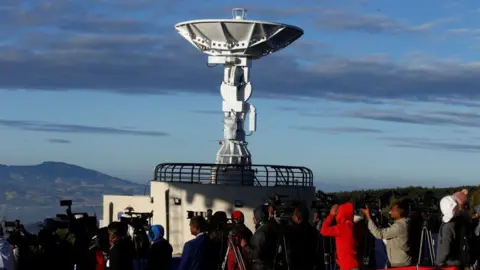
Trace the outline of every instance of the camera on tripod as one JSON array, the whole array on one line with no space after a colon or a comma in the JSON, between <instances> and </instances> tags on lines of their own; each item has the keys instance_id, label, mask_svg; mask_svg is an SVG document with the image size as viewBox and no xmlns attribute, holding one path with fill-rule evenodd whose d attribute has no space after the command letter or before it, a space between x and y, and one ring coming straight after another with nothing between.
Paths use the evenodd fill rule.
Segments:
<instances>
[{"instance_id":1,"label":"camera on tripod","mask_svg":"<svg viewBox=\"0 0 480 270\"><path fill-rule=\"evenodd\" d=\"M338 198L334 195L332 194L328 194L321 191L317 191L316 196L316 200L312 201L311 204L311 209L315 209L323 215L326 216L329 212L333 205L338 204L339 202Z\"/></svg>"},{"instance_id":2,"label":"camera on tripod","mask_svg":"<svg viewBox=\"0 0 480 270\"><path fill-rule=\"evenodd\" d=\"M72 207L73 203L72 200L60 200L60 207L66 207L65 213L56 214L56 219L54 219L54 228L52 229L58 230L58 229L62 230L69 229L74 233L87 232L92 234L96 231L97 227L97 216L89 216L89 214L84 212L78 212L76 213L72 212Z\"/></svg>"},{"instance_id":3,"label":"camera on tripod","mask_svg":"<svg viewBox=\"0 0 480 270\"><path fill-rule=\"evenodd\" d=\"M355 205L357 214L358 213L360 213L360 209L367 207L369 209L371 217L376 224L379 224L383 225L384 223L384 217L382 212L382 208L383 206L382 201L380 198L368 193L365 193L362 199L357 200Z\"/></svg>"},{"instance_id":4,"label":"camera on tripod","mask_svg":"<svg viewBox=\"0 0 480 270\"><path fill-rule=\"evenodd\" d=\"M291 221L294 213L295 209L303 205L301 201L293 198L291 198L287 195L281 195L276 193L266 201L266 205L272 206L275 212L275 217L282 222L287 222Z\"/></svg>"}]
</instances>

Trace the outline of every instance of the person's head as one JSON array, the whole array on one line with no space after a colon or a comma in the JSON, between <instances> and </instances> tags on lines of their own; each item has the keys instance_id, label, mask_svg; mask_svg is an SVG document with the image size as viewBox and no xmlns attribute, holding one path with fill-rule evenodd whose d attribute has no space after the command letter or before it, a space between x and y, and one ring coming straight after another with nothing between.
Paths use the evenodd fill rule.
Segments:
<instances>
[{"instance_id":1,"label":"person's head","mask_svg":"<svg viewBox=\"0 0 480 270\"><path fill-rule=\"evenodd\" d=\"M464 190L459 191L455 193L454 193L452 197L455 199L458 204L460 209L463 209L463 207L466 203L468 198L468 190L466 189L462 189Z\"/></svg>"},{"instance_id":2,"label":"person's head","mask_svg":"<svg viewBox=\"0 0 480 270\"><path fill-rule=\"evenodd\" d=\"M306 209L302 207L299 207L295 208L292 218L294 223L299 224L304 223L302 222L307 222L309 215L308 209Z\"/></svg>"},{"instance_id":3,"label":"person's head","mask_svg":"<svg viewBox=\"0 0 480 270\"><path fill-rule=\"evenodd\" d=\"M345 223L349 222L353 223L354 219L354 207L353 203L349 202L347 202L338 206L338 210L335 218L338 224L339 223Z\"/></svg>"},{"instance_id":4,"label":"person's head","mask_svg":"<svg viewBox=\"0 0 480 270\"><path fill-rule=\"evenodd\" d=\"M109 224L107 228L108 230L108 234L110 242L111 240L125 236L126 231L125 233L124 225L120 222L113 222Z\"/></svg>"},{"instance_id":5,"label":"person's head","mask_svg":"<svg viewBox=\"0 0 480 270\"><path fill-rule=\"evenodd\" d=\"M192 235L196 236L201 233L204 232L205 232L207 226L205 218L201 216L195 216L191 218L190 223L190 230Z\"/></svg>"},{"instance_id":6,"label":"person's head","mask_svg":"<svg viewBox=\"0 0 480 270\"><path fill-rule=\"evenodd\" d=\"M150 229L150 231L148 235L149 240L152 242L154 242L164 238L164 233L165 231L163 226L159 225L153 225Z\"/></svg>"},{"instance_id":7,"label":"person's head","mask_svg":"<svg viewBox=\"0 0 480 270\"><path fill-rule=\"evenodd\" d=\"M408 212L409 206L408 202L404 200L399 200L398 202L394 203L390 211L390 215L394 221L402 218L406 218L408 216Z\"/></svg>"},{"instance_id":8,"label":"person's head","mask_svg":"<svg viewBox=\"0 0 480 270\"><path fill-rule=\"evenodd\" d=\"M237 224L244 224L245 218L244 219L244 214L240 211L234 211L232 214L232 218L233 222L235 222Z\"/></svg>"},{"instance_id":9,"label":"person's head","mask_svg":"<svg viewBox=\"0 0 480 270\"><path fill-rule=\"evenodd\" d=\"M256 207L254 210L253 221L256 226L262 222L264 222L268 219L269 215L269 208L264 205L263 205Z\"/></svg>"},{"instance_id":10,"label":"person's head","mask_svg":"<svg viewBox=\"0 0 480 270\"><path fill-rule=\"evenodd\" d=\"M321 213L317 210L316 210L313 215L313 219L315 223L316 222L319 221L321 217Z\"/></svg>"},{"instance_id":11,"label":"person's head","mask_svg":"<svg viewBox=\"0 0 480 270\"><path fill-rule=\"evenodd\" d=\"M443 198L442 198L440 202L440 209L443 215L442 220L445 224L451 221L454 217L458 215L459 210L459 206L457 201L456 200L453 196L447 196Z\"/></svg>"}]
</instances>

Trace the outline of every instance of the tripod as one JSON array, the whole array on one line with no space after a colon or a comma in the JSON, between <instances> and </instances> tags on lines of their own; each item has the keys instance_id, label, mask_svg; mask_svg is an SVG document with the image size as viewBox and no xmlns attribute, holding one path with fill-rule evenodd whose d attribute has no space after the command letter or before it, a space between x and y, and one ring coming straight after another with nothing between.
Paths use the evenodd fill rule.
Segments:
<instances>
[{"instance_id":1,"label":"tripod","mask_svg":"<svg viewBox=\"0 0 480 270\"><path fill-rule=\"evenodd\" d=\"M426 241L427 246L429 254L428 255L430 256L425 259L429 259L432 265L436 264L435 263L435 262L434 242L431 230L428 229L428 219L423 221L420 240L419 254L418 259L417 266L421 264L423 258L422 258L424 246L424 242Z\"/></svg>"},{"instance_id":2,"label":"tripod","mask_svg":"<svg viewBox=\"0 0 480 270\"><path fill-rule=\"evenodd\" d=\"M320 236L318 241L317 248L317 253L315 254L319 254L320 242L319 244L320 240L322 243L324 260L325 270L334 270L336 266L336 264L332 255L335 251L334 249L334 245L333 238L331 237Z\"/></svg>"},{"instance_id":3,"label":"tripod","mask_svg":"<svg viewBox=\"0 0 480 270\"><path fill-rule=\"evenodd\" d=\"M233 250L235 258L236 263L239 267L239 270L246 270L245 262L244 261L241 253L238 246L234 244L232 239L233 235L231 233L228 238L228 245L226 253L221 269L224 270L226 269L226 265L228 260L228 255L230 250Z\"/></svg>"},{"instance_id":4,"label":"tripod","mask_svg":"<svg viewBox=\"0 0 480 270\"><path fill-rule=\"evenodd\" d=\"M287 244L287 240L284 234L278 237L277 244L276 254L274 260L274 266L273 270L290 270L289 249L288 251ZM280 258L283 254L284 258L282 259Z\"/></svg>"}]
</instances>

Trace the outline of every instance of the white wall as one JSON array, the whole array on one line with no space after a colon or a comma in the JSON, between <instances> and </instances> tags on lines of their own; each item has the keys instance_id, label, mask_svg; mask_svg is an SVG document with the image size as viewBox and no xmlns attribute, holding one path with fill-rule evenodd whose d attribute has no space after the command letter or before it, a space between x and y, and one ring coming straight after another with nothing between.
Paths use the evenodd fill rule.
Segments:
<instances>
[{"instance_id":1,"label":"white wall","mask_svg":"<svg viewBox=\"0 0 480 270\"><path fill-rule=\"evenodd\" d=\"M244 213L247 226L254 232L253 215L253 209L262 204L275 193L284 194L308 201L315 200L315 187L298 188L286 187L256 187L181 183L151 182L151 196L153 199L153 205L148 196L104 196L104 214L105 226L108 222L108 217L109 203L113 201L114 207L114 219L116 219L117 213L124 210L128 206L132 206L136 212L149 212L153 210L153 224L159 224L165 227L166 232L175 254L181 253L184 243L194 237L190 235L189 222L187 218L187 211L205 212L208 208L214 211L225 211L229 216L233 211L238 210ZM241 208L236 209L234 206L235 199L240 201L245 205ZM174 205L174 199L178 197L181 201L181 205Z\"/></svg>"},{"instance_id":2,"label":"white wall","mask_svg":"<svg viewBox=\"0 0 480 270\"><path fill-rule=\"evenodd\" d=\"M104 195L103 200L103 222L106 227L113 221L118 221L118 212L125 212L126 207L130 207L134 208L134 212L150 212L153 210L152 207L153 206L150 200L150 196L131 196L109 195ZM113 220L109 220L110 215L109 213L110 203L113 203Z\"/></svg>"}]
</instances>

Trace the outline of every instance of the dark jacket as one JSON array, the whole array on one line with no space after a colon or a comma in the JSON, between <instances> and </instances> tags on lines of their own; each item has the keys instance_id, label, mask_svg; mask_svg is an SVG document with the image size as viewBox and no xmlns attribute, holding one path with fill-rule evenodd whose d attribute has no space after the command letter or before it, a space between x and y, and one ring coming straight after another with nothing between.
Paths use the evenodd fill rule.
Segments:
<instances>
[{"instance_id":1,"label":"dark jacket","mask_svg":"<svg viewBox=\"0 0 480 270\"><path fill-rule=\"evenodd\" d=\"M291 265L290 263L292 269L299 269L312 270L316 262L316 249L318 234L317 230L310 224L305 222L297 225L293 225L291 230L289 239L290 241L290 251Z\"/></svg>"},{"instance_id":2,"label":"dark jacket","mask_svg":"<svg viewBox=\"0 0 480 270\"><path fill-rule=\"evenodd\" d=\"M172 264L172 258L173 248L167 240L162 238L154 242L151 246L148 260L146 270L171 270Z\"/></svg>"},{"instance_id":3,"label":"dark jacket","mask_svg":"<svg viewBox=\"0 0 480 270\"><path fill-rule=\"evenodd\" d=\"M459 216L454 218L450 221L446 223L442 223L438 236L438 242L436 260L436 264L439 266L467 266L468 262L463 261L466 253L470 253L470 250L463 250L462 245L462 238L470 239L470 224L462 217Z\"/></svg>"},{"instance_id":4,"label":"dark jacket","mask_svg":"<svg viewBox=\"0 0 480 270\"><path fill-rule=\"evenodd\" d=\"M337 263L341 270L346 270L358 268L360 267L360 259L357 253L357 241L354 235L354 224L353 220L354 214L354 208L352 203L346 203L339 206L338 211L336 215L329 215L324 221L322 225L321 232L322 236L328 236L335 237ZM333 218L336 218L337 224L332 226Z\"/></svg>"},{"instance_id":5,"label":"dark jacket","mask_svg":"<svg viewBox=\"0 0 480 270\"><path fill-rule=\"evenodd\" d=\"M276 230L266 219L266 209L261 207L257 207L254 211L254 215L256 219L260 221L263 220L258 226L255 232L251 238L249 243L246 247L246 251L248 256L248 259L252 267L251 270L262 270L273 269L274 259L275 259L278 237Z\"/></svg>"},{"instance_id":6,"label":"dark jacket","mask_svg":"<svg viewBox=\"0 0 480 270\"><path fill-rule=\"evenodd\" d=\"M148 260L146 270L171 270L172 266L172 257L173 249L169 242L164 238L164 228L159 225L153 225L149 234L149 239L152 243L150 248L148 252Z\"/></svg>"},{"instance_id":7,"label":"dark jacket","mask_svg":"<svg viewBox=\"0 0 480 270\"><path fill-rule=\"evenodd\" d=\"M108 255L108 270L133 270L134 266L133 262L135 254L135 250L133 244L128 237L120 240L109 250Z\"/></svg>"},{"instance_id":8,"label":"dark jacket","mask_svg":"<svg viewBox=\"0 0 480 270\"><path fill-rule=\"evenodd\" d=\"M203 233L196 236L196 238L185 243L182 253L180 264L177 270L208 270L208 253L207 255L208 236Z\"/></svg>"}]
</instances>

